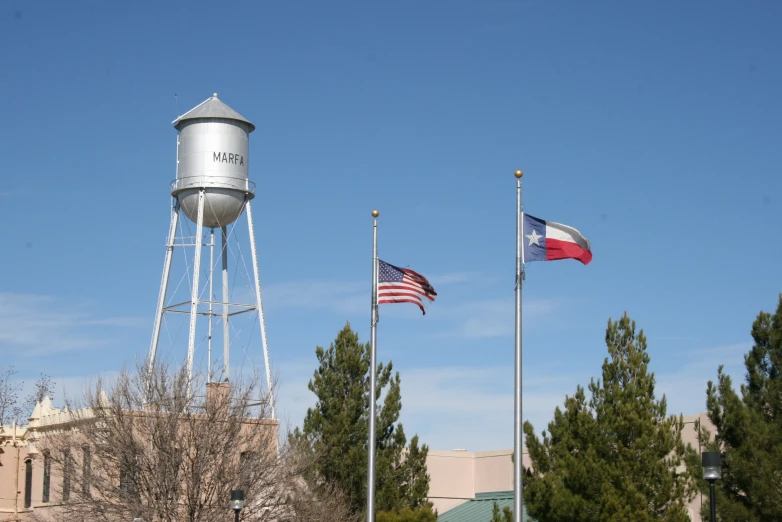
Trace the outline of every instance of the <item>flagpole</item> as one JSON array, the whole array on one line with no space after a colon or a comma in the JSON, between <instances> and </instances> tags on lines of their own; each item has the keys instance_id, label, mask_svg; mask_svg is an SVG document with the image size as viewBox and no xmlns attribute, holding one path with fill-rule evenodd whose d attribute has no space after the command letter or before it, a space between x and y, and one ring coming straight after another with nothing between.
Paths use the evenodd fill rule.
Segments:
<instances>
[{"instance_id":1,"label":"flagpole","mask_svg":"<svg viewBox=\"0 0 782 522\"><path fill-rule=\"evenodd\" d=\"M514 409L514 522L523 522L523 482L522 471L523 457L522 434L522 286L524 278L523 225L522 182L523 170L516 170L514 174L517 179L516 232L516 274L515 297L515 324Z\"/></svg>"},{"instance_id":2,"label":"flagpole","mask_svg":"<svg viewBox=\"0 0 782 522\"><path fill-rule=\"evenodd\" d=\"M373 210L372 215L374 219L373 228L372 287L371 322L371 344L370 367L370 401L368 459L367 516L367 522L375 522L375 455L376 433L376 332L377 315L378 263L377 238L377 219L379 215L379 210Z\"/></svg>"}]
</instances>

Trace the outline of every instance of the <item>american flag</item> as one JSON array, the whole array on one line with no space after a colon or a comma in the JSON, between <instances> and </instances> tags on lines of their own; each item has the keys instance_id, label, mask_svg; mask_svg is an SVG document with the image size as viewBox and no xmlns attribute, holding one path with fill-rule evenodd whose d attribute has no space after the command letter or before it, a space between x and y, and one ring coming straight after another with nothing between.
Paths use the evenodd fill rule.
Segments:
<instances>
[{"instance_id":1,"label":"american flag","mask_svg":"<svg viewBox=\"0 0 782 522\"><path fill-rule=\"evenodd\" d=\"M377 304L402 303L413 303L418 305L425 316L424 298L431 302L435 300L437 293L425 277L410 269L400 268L378 259L379 265L378 269L379 273L377 295Z\"/></svg>"}]
</instances>

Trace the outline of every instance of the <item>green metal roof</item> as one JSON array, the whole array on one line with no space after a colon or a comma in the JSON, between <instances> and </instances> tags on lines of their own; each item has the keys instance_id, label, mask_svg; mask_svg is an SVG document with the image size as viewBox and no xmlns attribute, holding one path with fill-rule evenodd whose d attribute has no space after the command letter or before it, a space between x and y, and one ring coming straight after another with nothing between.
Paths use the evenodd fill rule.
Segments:
<instances>
[{"instance_id":1,"label":"green metal roof","mask_svg":"<svg viewBox=\"0 0 782 522\"><path fill-rule=\"evenodd\" d=\"M500 492L477 493L475 498L451 509L443 513L438 515L438 522L490 522L492 517L493 507L495 501L501 510L505 507L513 508L513 491L502 491ZM526 522L535 522L529 518L524 510L522 519Z\"/></svg>"}]
</instances>

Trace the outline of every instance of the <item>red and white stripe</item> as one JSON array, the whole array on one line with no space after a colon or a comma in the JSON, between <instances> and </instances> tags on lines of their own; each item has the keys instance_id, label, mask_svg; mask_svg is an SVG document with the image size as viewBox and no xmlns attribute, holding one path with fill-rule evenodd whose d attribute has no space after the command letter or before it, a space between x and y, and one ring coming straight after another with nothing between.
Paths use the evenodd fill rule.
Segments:
<instances>
[{"instance_id":1,"label":"red and white stripe","mask_svg":"<svg viewBox=\"0 0 782 522\"><path fill-rule=\"evenodd\" d=\"M592 253L590 247L590 242L576 229L570 226L548 221L546 221L545 241L546 247L546 261L565 259L575 259L580 261L585 265L592 261Z\"/></svg>"},{"instance_id":2,"label":"red and white stripe","mask_svg":"<svg viewBox=\"0 0 782 522\"><path fill-rule=\"evenodd\" d=\"M404 273L402 282L382 282L378 284L377 299L378 304L403 303L412 303L417 305L425 315L425 309L424 298L430 302L434 302L437 294L434 289L425 277L410 269L401 269Z\"/></svg>"}]
</instances>

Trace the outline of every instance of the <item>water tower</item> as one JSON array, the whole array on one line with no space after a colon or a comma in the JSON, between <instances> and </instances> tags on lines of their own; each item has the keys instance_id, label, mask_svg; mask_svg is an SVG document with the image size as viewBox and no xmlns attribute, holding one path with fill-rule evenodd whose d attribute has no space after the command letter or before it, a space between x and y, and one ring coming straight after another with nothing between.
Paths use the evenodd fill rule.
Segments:
<instances>
[{"instance_id":1,"label":"water tower","mask_svg":"<svg viewBox=\"0 0 782 522\"><path fill-rule=\"evenodd\" d=\"M231 321L236 315L257 311L272 418L276 416L271 384L271 375L261 293L251 201L254 197L255 185L248 178L249 156L249 134L256 128L253 124L224 103L214 95L175 120L172 125L178 130L176 176L171 185L172 209L164 265L149 354L149 364L154 366L165 313L190 314L187 347L188 370L192 378L199 316L207 320L207 380L212 381L212 334L215 321L219 321L223 333L222 380L230 380ZM230 296L228 230L244 213L247 217L247 229L252 260L253 279L250 304L238 302ZM169 297L169 279L175 248L185 250L192 246L192 251L185 251L187 272L190 285L189 300L171 304ZM219 251L221 299L216 299L214 292L215 254L215 229L220 229L221 247ZM181 213L195 225L195 235L184 235L180 217ZM202 247L209 247L209 267L206 271L206 283L202 282ZM205 242L204 226L209 229L209 241ZM202 297L208 286L208 300Z\"/></svg>"}]
</instances>

